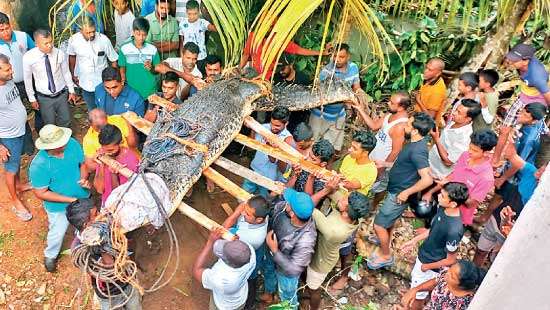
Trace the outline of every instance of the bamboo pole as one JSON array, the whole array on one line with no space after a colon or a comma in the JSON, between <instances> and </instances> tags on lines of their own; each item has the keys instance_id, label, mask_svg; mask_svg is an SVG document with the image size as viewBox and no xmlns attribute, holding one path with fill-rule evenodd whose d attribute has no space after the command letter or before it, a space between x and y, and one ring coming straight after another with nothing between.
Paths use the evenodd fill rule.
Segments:
<instances>
[{"instance_id":1,"label":"bamboo pole","mask_svg":"<svg viewBox=\"0 0 550 310\"><path fill-rule=\"evenodd\" d=\"M252 170L236 163L226 158L220 156L214 163L219 166L233 173L251 181L274 192L281 195L285 187L283 183L275 181L263 176Z\"/></svg>"},{"instance_id":2,"label":"bamboo pole","mask_svg":"<svg viewBox=\"0 0 550 310\"><path fill-rule=\"evenodd\" d=\"M203 170L203 175L214 182L218 186L225 190L234 197L240 202L248 201L253 195L247 192L243 189L221 174L213 169L209 167Z\"/></svg>"},{"instance_id":3,"label":"bamboo pole","mask_svg":"<svg viewBox=\"0 0 550 310\"><path fill-rule=\"evenodd\" d=\"M303 158L303 155L291 146L282 140L277 136L263 126L253 118L250 116L244 117L244 124L258 134L264 138L265 138L268 143L275 146L293 156L299 158Z\"/></svg>"},{"instance_id":4,"label":"bamboo pole","mask_svg":"<svg viewBox=\"0 0 550 310\"><path fill-rule=\"evenodd\" d=\"M157 95L150 95L148 98L148 102L162 107L170 112L171 112L175 111L178 107L178 105Z\"/></svg>"},{"instance_id":5,"label":"bamboo pole","mask_svg":"<svg viewBox=\"0 0 550 310\"><path fill-rule=\"evenodd\" d=\"M219 224L185 203L181 202L177 208L180 212L187 216L202 226L209 230L212 230L219 227L223 228L224 232L222 237L227 240L232 240L236 237L228 231ZM123 175L128 178L132 177L134 173L129 169L123 166L114 159L108 156L104 155L97 156L97 160L114 169L116 169Z\"/></svg>"},{"instance_id":6,"label":"bamboo pole","mask_svg":"<svg viewBox=\"0 0 550 310\"><path fill-rule=\"evenodd\" d=\"M191 140L189 140L178 137L172 133L167 133L162 136L167 137L168 137L175 140L176 141L181 144L184 145L188 146L203 153L207 153L208 151L208 147L202 144L199 144Z\"/></svg>"},{"instance_id":7,"label":"bamboo pole","mask_svg":"<svg viewBox=\"0 0 550 310\"><path fill-rule=\"evenodd\" d=\"M290 164L296 164L300 165L303 170L317 175L324 180L327 181L333 178L336 174L336 172L328 170L310 162L306 160L295 157L283 151L261 143L260 142L245 136L239 133L233 140L244 145L251 148L269 155L270 156Z\"/></svg>"},{"instance_id":8,"label":"bamboo pole","mask_svg":"<svg viewBox=\"0 0 550 310\"><path fill-rule=\"evenodd\" d=\"M147 135L149 135L153 125L153 123L138 116L135 112L129 111L122 114L121 115L122 117L134 127L141 132Z\"/></svg>"}]
</instances>

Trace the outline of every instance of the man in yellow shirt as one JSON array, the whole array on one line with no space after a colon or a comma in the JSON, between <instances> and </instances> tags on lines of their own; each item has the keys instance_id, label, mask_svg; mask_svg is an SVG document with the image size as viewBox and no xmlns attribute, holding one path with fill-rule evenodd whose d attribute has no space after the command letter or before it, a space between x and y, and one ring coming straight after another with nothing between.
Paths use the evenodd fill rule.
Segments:
<instances>
[{"instance_id":1,"label":"man in yellow shirt","mask_svg":"<svg viewBox=\"0 0 550 310\"><path fill-rule=\"evenodd\" d=\"M123 138L121 145L131 149L136 150L137 140L135 133L122 116L116 115L107 116L103 110L97 108L89 111L89 117L90 127L83 138L83 149L85 157L85 161L86 165L90 171L95 171L97 165L94 159L98 150L102 147L99 141L99 133L102 127L108 124L114 125L121 131Z\"/></svg>"},{"instance_id":2,"label":"man in yellow shirt","mask_svg":"<svg viewBox=\"0 0 550 310\"><path fill-rule=\"evenodd\" d=\"M437 124L442 124L442 116L445 111L446 105L447 91L445 83L442 77L442 73L445 67L445 63L440 58L433 58L428 61L425 67L423 76L424 82L416 96L416 100L415 111L419 112L423 112L431 116L435 120Z\"/></svg>"}]
</instances>

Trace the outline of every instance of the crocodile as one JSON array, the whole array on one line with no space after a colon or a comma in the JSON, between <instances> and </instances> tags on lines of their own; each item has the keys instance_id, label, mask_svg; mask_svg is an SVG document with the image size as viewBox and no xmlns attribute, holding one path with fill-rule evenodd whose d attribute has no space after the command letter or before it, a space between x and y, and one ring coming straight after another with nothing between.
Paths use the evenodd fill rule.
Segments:
<instances>
[{"instance_id":1,"label":"crocodile","mask_svg":"<svg viewBox=\"0 0 550 310\"><path fill-rule=\"evenodd\" d=\"M158 117L144 145L141 170L158 174L166 183L175 202L174 207L183 199L185 194L200 177L203 170L214 162L237 135L242 127L244 119L254 111L270 111L276 106L284 106L291 110L305 110L336 102L355 100L355 94L350 87L339 81L325 82L313 87L307 87L295 85L271 85L267 82L247 79L233 76L214 82L190 98L175 111L163 113ZM190 139L196 143L206 146L207 150L197 150L183 145L166 136L167 132L184 139Z\"/></svg>"}]
</instances>

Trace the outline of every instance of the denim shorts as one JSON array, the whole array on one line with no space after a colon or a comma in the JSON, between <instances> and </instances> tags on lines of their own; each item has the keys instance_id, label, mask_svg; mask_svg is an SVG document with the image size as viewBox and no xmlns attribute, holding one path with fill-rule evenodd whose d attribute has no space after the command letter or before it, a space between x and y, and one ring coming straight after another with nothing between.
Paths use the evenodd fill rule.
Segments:
<instances>
[{"instance_id":1,"label":"denim shorts","mask_svg":"<svg viewBox=\"0 0 550 310\"><path fill-rule=\"evenodd\" d=\"M0 144L4 145L9 151L10 155L8 158L7 162L4 162L4 169L8 172L15 174L19 171L21 161L21 157L23 149L25 135L15 138L0 138Z\"/></svg>"},{"instance_id":2,"label":"denim shorts","mask_svg":"<svg viewBox=\"0 0 550 310\"><path fill-rule=\"evenodd\" d=\"M409 203L397 203L397 194L390 193L388 192L374 220L374 224L381 226L387 229L393 226L396 221L402 214L407 207Z\"/></svg>"}]
</instances>

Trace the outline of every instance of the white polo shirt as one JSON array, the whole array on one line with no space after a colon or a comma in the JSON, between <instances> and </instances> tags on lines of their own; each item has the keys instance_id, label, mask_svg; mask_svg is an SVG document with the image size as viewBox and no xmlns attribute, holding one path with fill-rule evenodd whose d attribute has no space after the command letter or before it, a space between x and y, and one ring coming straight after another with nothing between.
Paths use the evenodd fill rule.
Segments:
<instances>
[{"instance_id":1,"label":"white polo shirt","mask_svg":"<svg viewBox=\"0 0 550 310\"><path fill-rule=\"evenodd\" d=\"M111 62L116 62L118 59L118 55L114 49L109 39L104 35L98 32L97 31L94 41L87 41L80 32L75 34L70 38L67 53L71 56L76 56L76 62L75 75L78 76L80 87L86 91L90 92L94 92L97 85L101 84L102 80L101 76L102 72L109 64L107 60Z\"/></svg>"},{"instance_id":2,"label":"white polo shirt","mask_svg":"<svg viewBox=\"0 0 550 310\"><path fill-rule=\"evenodd\" d=\"M441 142L448 154L449 160L454 164L450 166L445 165L442 160L437 149L437 145L433 145L429 153L429 162L433 175L438 178L444 178L452 172L454 165L462 153L468 150L470 142L470 137L473 132L473 128L471 123L467 125L457 128L452 128L453 122L452 122L442 130L440 138Z\"/></svg>"},{"instance_id":3,"label":"white polo shirt","mask_svg":"<svg viewBox=\"0 0 550 310\"><path fill-rule=\"evenodd\" d=\"M184 71L182 61L182 59L178 57L173 57L171 58L167 58L167 59L163 61L168 64L172 69L180 71ZM180 96L182 91L188 84L184 79L180 78L179 81L177 93L178 98L181 99ZM191 73L194 77L202 78L202 74L196 65L195 66Z\"/></svg>"}]
</instances>

